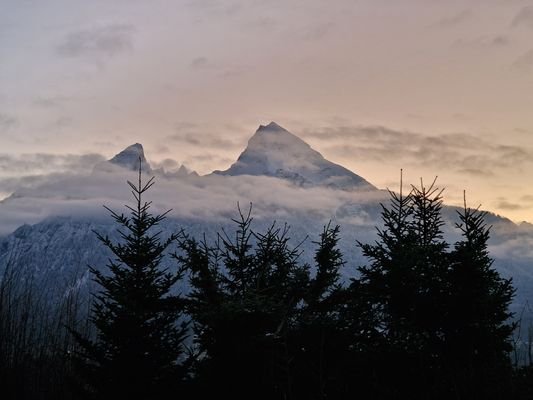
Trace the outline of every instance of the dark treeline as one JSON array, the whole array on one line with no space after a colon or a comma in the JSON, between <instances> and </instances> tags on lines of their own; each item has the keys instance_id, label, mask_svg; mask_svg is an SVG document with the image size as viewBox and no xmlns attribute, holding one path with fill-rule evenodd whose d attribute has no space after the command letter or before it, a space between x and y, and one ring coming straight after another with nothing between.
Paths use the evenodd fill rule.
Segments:
<instances>
[{"instance_id":1,"label":"dark treeline","mask_svg":"<svg viewBox=\"0 0 533 400\"><path fill-rule=\"evenodd\" d=\"M105 270L90 268L96 287L88 320L79 318L85 303L71 292L52 313L39 300L44 295L14 271L4 271L0 287L0 384L7 399L158 399L174 396L182 398L277 399L500 399L533 397L532 367L511 364L513 321L509 306L515 293L510 280L502 279L493 268L487 246L490 230L484 223L484 213L466 206L457 214L457 227L463 236L454 244L443 239L442 192L433 185L414 187L407 194L390 192L390 204L382 206L382 227L374 244L357 243L368 262L363 266L347 265L338 247L340 227L329 224L316 237L314 263L302 263L300 246L291 243L288 226L273 224L263 232L254 231L251 210L238 212L234 232L222 231L214 242L180 232L163 239L157 227L166 215L152 215L143 197L154 181L143 184L140 180L131 186L135 200L127 215L111 212L121 235L119 243L99 235L100 240L114 255ZM161 262L172 244L178 249L170 255L178 271L162 269ZM191 291L177 294L172 290L175 284L185 279ZM341 277L341 269L356 269L358 278L347 281Z\"/></svg>"},{"instance_id":2,"label":"dark treeline","mask_svg":"<svg viewBox=\"0 0 533 400\"><path fill-rule=\"evenodd\" d=\"M16 261L24 249L15 249L0 269L0 397L8 399L63 399L70 398L70 390L65 384L65 379L71 374L71 355L78 346L69 329L75 329L87 335L91 329L86 317L88 313L88 302L86 296L77 287L77 280L82 277L75 274L71 282L67 282L63 285L56 282L54 294L49 290L43 290L43 284L50 288L54 286L42 281L37 281L32 273L22 268Z\"/></svg>"}]
</instances>

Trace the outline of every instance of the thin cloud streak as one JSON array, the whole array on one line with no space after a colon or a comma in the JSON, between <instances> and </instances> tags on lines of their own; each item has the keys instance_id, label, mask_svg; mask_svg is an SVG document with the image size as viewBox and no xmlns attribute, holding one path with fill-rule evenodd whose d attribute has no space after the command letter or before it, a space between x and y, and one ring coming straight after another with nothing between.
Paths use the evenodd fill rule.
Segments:
<instances>
[{"instance_id":1,"label":"thin cloud streak","mask_svg":"<svg viewBox=\"0 0 533 400\"><path fill-rule=\"evenodd\" d=\"M530 72L533 67L533 49L532 49L521 55L513 62L512 67L521 72Z\"/></svg>"},{"instance_id":2,"label":"thin cloud streak","mask_svg":"<svg viewBox=\"0 0 533 400\"><path fill-rule=\"evenodd\" d=\"M473 12L470 10L464 10L456 14L442 18L432 25L435 27L442 28L453 28L470 20L473 16Z\"/></svg>"},{"instance_id":3,"label":"thin cloud streak","mask_svg":"<svg viewBox=\"0 0 533 400\"><path fill-rule=\"evenodd\" d=\"M533 152L529 149L517 146L494 144L473 135L464 133L443 134L436 136L429 136L407 131L399 131L380 126L355 126L353 127L330 127L315 131L306 130L302 136L320 140L325 142L324 146L330 154L345 158L352 157L361 161L382 162L393 159L418 168L423 168L431 165L443 169L451 168L457 172L479 176L492 176L497 172L504 170L515 170L524 168L533 162Z\"/></svg>"},{"instance_id":4,"label":"thin cloud streak","mask_svg":"<svg viewBox=\"0 0 533 400\"><path fill-rule=\"evenodd\" d=\"M0 112L0 132L6 132L11 129L17 126L19 122L17 118L11 115Z\"/></svg>"},{"instance_id":5,"label":"thin cloud streak","mask_svg":"<svg viewBox=\"0 0 533 400\"><path fill-rule=\"evenodd\" d=\"M74 58L97 55L100 56L112 57L125 52L133 50L133 35L136 31L134 25L116 24L96 28L81 30L69 33L57 48L58 54L65 57Z\"/></svg>"},{"instance_id":6,"label":"thin cloud streak","mask_svg":"<svg viewBox=\"0 0 533 400\"><path fill-rule=\"evenodd\" d=\"M42 153L14 155L0 153L0 176L13 175L17 176L36 174L34 173L45 174L56 172L67 172L71 173L90 172L97 163L104 161L105 158L99 154L74 155L70 154L62 155Z\"/></svg>"},{"instance_id":7,"label":"thin cloud streak","mask_svg":"<svg viewBox=\"0 0 533 400\"><path fill-rule=\"evenodd\" d=\"M521 9L516 15L513 19L511 25L514 27L524 26L529 28L533 28L533 6L526 6Z\"/></svg>"}]
</instances>

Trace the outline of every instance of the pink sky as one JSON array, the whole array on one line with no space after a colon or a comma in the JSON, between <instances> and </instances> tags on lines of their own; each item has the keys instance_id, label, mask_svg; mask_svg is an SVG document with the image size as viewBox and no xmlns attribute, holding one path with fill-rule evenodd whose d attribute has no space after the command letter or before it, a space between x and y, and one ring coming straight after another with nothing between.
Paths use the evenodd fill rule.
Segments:
<instances>
[{"instance_id":1,"label":"pink sky","mask_svg":"<svg viewBox=\"0 0 533 400\"><path fill-rule=\"evenodd\" d=\"M439 1L435 0L239 0L126 0L0 0L0 185L9 177L11 184L21 177L73 168L72 161L81 154L96 153L108 158L133 142L143 142L149 160L159 162L170 158L202 173L227 168L240 152L259 124L274 120L305 140L326 157L349 168L377 186L395 188L401 167L411 182L438 176L441 186L447 186L447 202L460 203L465 188L471 201L515 220L533 221L533 186L530 178L533 168L533 2L510 0Z\"/></svg>"}]
</instances>

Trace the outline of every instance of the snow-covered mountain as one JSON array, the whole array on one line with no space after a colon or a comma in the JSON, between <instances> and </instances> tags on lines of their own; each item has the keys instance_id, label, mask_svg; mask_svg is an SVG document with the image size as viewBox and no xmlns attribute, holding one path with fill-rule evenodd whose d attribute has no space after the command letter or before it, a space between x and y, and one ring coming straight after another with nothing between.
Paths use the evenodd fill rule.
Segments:
<instances>
[{"instance_id":1,"label":"snow-covered mountain","mask_svg":"<svg viewBox=\"0 0 533 400\"><path fill-rule=\"evenodd\" d=\"M143 145L138 142L127 147L109 160L101 162L94 167L94 173L116 173L124 170L136 172L139 170L139 162L141 165L142 172L147 175L153 175L158 177L169 178L197 177L198 175L196 171L190 170L183 164L176 168L166 169L162 167L158 168L153 168L146 158L145 155Z\"/></svg>"},{"instance_id":2,"label":"snow-covered mountain","mask_svg":"<svg viewBox=\"0 0 533 400\"><path fill-rule=\"evenodd\" d=\"M145 156L143 147L141 143L136 143L129 146L109 160L98 164L95 166L95 170L100 171L114 171L116 167L138 172L140 162L141 164L142 171L147 174L151 174L153 171Z\"/></svg>"},{"instance_id":3,"label":"snow-covered mountain","mask_svg":"<svg viewBox=\"0 0 533 400\"><path fill-rule=\"evenodd\" d=\"M142 168L144 168L144 172L149 173L151 172L151 168L147 161L145 157L143 146L139 143L135 143L116 155L111 159L110 158L109 163L133 170L138 170L140 161L142 164Z\"/></svg>"},{"instance_id":4,"label":"snow-covered mountain","mask_svg":"<svg viewBox=\"0 0 533 400\"><path fill-rule=\"evenodd\" d=\"M163 238L182 228L191 235L201 237L205 231L210 238L223 227L229 232L234 228L230 220L237 215L237 201L243 206L253 202L254 228L260 231L275 220L291 225L291 236L295 245L303 241L303 260L311 261L313 254L313 240L317 240L322 227L331 220L341 226L341 248L347 261L344 273L345 277L354 276L357 267L365 263L355 241L368 242L375 240L375 227L380 225L380 202L386 202L389 195L347 169L327 160L301 139L274 123L259 127L236 162L226 170L201 177L183 167L169 172L150 166L141 144L131 145L108 161L95 166L94 171L84 176L53 177L32 188L18 191L0 204L0 224L8 223L17 228L0 240L0 277L6 265L16 263L15 267L26 271L47 290L61 292L67 286L85 287L88 282L87 264L104 269L108 255L95 237L94 230L118 239L115 224L101 205L105 205L124 213L123 204L131 204L130 192L124 180L134 178L141 159L145 176L156 175L156 185L149 194L156 212L174 209L161 229ZM533 226L517 225L506 219L490 214L487 222L493 226L490 251L496 260L495 266L504 276L513 278L518 291L515 307L518 311L533 295ZM448 222L445 233L451 243L456 236L454 207L445 207L444 215Z\"/></svg>"},{"instance_id":5,"label":"snow-covered mountain","mask_svg":"<svg viewBox=\"0 0 533 400\"><path fill-rule=\"evenodd\" d=\"M288 180L295 184L303 187L322 186L345 190L365 189L370 190L377 189L364 179L347 169L324 158L320 153L313 149L305 142L274 122L265 126L261 125L249 141L247 146L238 159L230 168L224 171L215 171L214 174L234 176L245 175L266 176L275 177Z\"/></svg>"}]
</instances>

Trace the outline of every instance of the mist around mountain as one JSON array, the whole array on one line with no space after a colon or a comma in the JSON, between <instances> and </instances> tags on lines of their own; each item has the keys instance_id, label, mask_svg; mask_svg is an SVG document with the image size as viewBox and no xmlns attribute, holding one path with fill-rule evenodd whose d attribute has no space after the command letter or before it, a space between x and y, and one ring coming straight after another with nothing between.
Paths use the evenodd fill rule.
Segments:
<instances>
[{"instance_id":1,"label":"mist around mountain","mask_svg":"<svg viewBox=\"0 0 533 400\"><path fill-rule=\"evenodd\" d=\"M157 177L157 189L153 193L155 205L162 208L172 208L174 216L200 218L216 218L229 215L235 210L237 202L244 204L253 203L255 215L280 219L288 216L294 211L321 215L324 220L334 217L338 209L342 208L341 214L346 217L346 206L353 203L361 204L383 198L383 193L349 170L328 161L303 141L272 122L268 127L260 127L235 164L226 171L200 176L183 165L176 169L152 168L146 158L141 144L131 145L108 161L98 163L84 174L69 174L46 176L16 191L9 197L0 203L0 216L3 222L0 228L0 235L8 234L22 224L34 224L50 216L83 216L96 217L103 214L101 204L120 205L128 198L129 190L118 183L133 177L140 157L144 172ZM358 217L364 223L366 216L362 214Z\"/></svg>"},{"instance_id":2,"label":"mist around mountain","mask_svg":"<svg viewBox=\"0 0 533 400\"><path fill-rule=\"evenodd\" d=\"M92 223L106 224L107 216L103 205L120 210L130 197L129 188L123 182L134 179L140 158L144 174L156 176L156 185L151 194L156 211L171 209L170 215L175 228L181 224L194 233L201 234L201 228L211 232L226 224L236 214L237 204L245 208L253 203L253 215L258 223L267 224L273 221L289 222L296 237L304 237L331 220L341 226L343 248L356 258L355 240L364 241L375 237L374 226L379 225L380 203L389 201L386 190L380 190L353 172L328 160L302 140L274 122L258 128L235 163L225 170L201 176L183 166L170 171L152 168L140 143L129 146L108 161L98 163L84 175L56 175L44 178L32 186L17 191L0 203L0 235L5 236L2 247L5 254L16 242L28 242L31 236L31 243L49 242L46 247L62 246L44 233L66 224L75 233L86 223L89 237ZM528 266L533 257L533 227L528 224L517 225L504 218L489 213L488 222L493 225L490 250L504 276L514 276L516 285L525 293L533 295L533 273ZM445 233L453 240L457 232L453 225L456 220L455 208L445 208L445 216L448 220ZM58 267L63 264L66 268L71 259L58 260L47 259L47 263ZM29 252L39 259L39 246L26 244ZM65 254L58 249L52 254Z\"/></svg>"},{"instance_id":3,"label":"mist around mountain","mask_svg":"<svg viewBox=\"0 0 533 400\"><path fill-rule=\"evenodd\" d=\"M43 178L32 185L18 190L0 203L0 236L5 236L0 245L0 258L4 259L15 247L24 249L25 263L31 268L41 271L68 271L71 265L85 265L90 257L106 260L96 253L97 244L92 231L97 227L106 232L113 233L103 205L120 211L131 194L125 180L135 180L140 159L144 175L156 177L156 185L151 194L155 211L171 210L167 230L183 228L193 234L201 235L205 232L214 232L230 224L237 211L237 204L246 209L252 203L254 220L259 229L275 221L289 224L296 243L330 221L341 226L341 247L354 266L362 262L354 241L369 242L375 239L375 227L380 225L380 203L388 202L388 192L377 188L355 173L326 159L302 140L274 122L258 128L237 160L228 169L201 176L182 165L171 170L151 167L141 144L137 143L127 147L109 160L98 163L84 174L56 174ZM518 293L515 303L517 309L524 307L533 294L533 227L529 224L518 225L507 219L489 213L487 218L492 227L490 245L491 254L496 260L496 267L506 277L513 277ZM446 220L445 233L452 243L459 235L454 225L457 220L455 207L445 207L444 216ZM81 238L79 244L73 239L64 244L58 237ZM345 270L347 278L355 272L353 267ZM309 238L303 249L309 248L313 238ZM304 251L303 257L312 257L311 251Z\"/></svg>"}]
</instances>

